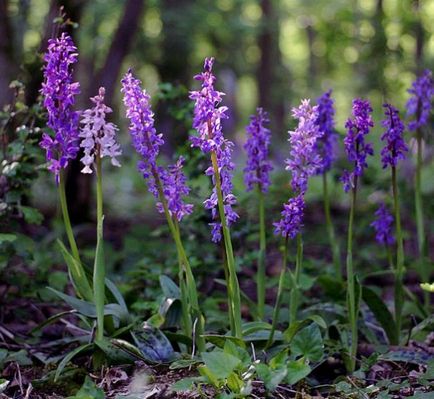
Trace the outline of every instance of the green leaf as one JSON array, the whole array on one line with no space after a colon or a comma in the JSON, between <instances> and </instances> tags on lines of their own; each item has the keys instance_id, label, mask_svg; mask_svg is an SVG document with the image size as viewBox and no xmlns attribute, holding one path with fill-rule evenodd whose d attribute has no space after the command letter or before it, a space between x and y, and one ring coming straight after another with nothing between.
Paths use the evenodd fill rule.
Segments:
<instances>
[{"instance_id":1,"label":"green leaf","mask_svg":"<svg viewBox=\"0 0 434 399\"><path fill-rule=\"evenodd\" d=\"M58 366L55 374L54 381L56 382L66 365L77 355L81 352L85 351L93 347L93 343L89 343L81 345L70 352L62 359Z\"/></svg>"},{"instance_id":2,"label":"green leaf","mask_svg":"<svg viewBox=\"0 0 434 399\"><path fill-rule=\"evenodd\" d=\"M139 349L144 357L149 361L157 363L168 362L175 358L175 353L171 344L167 337L160 330L148 325L144 325L143 330L134 334L136 345Z\"/></svg>"},{"instance_id":3,"label":"green leaf","mask_svg":"<svg viewBox=\"0 0 434 399\"><path fill-rule=\"evenodd\" d=\"M90 285L86 275L85 271L80 262L77 261L68 251L64 245L60 240L56 240L59 246L64 259L68 267L69 272L71 277L72 283L76 291L77 295L88 301L93 301L93 292Z\"/></svg>"},{"instance_id":4,"label":"green leaf","mask_svg":"<svg viewBox=\"0 0 434 399\"><path fill-rule=\"evenodd\" d=\"M322 338L320 330L317 324L311 324L298 332L294 338L291 345L291 354L297 356L301 356L313 362L318 361L322 358L324 351L324 347Z\"/></svg>"},{"instance_id":5,"label":"green leaf","mask_svg":"<svg viewBox=\"0 0 434 399\"><path fill-rule=\"evenodd\" d=\"M286 382L291 385L295 384L304 378L308 376L311 371L311 369L309 365L305 363L303 357L302 359L290 361L287 365L287 375Z\"/></svg>"},{"instance_id":6,"label":"green leaf","mask_svg":"<svg viewBox=\"0 0 434 399\"><path fill-rule=\"evenodd\" d=\"M32 329L30 333L33 335L47 326L55 322L62 317L76 313L77 312L74 308L74 310L72 310L61 312L52 316L48 318L38 325Z\"/></svg>"},{"instance_id":7,"label":"green leaf","mask_svg":"<svg viewBox=\"0 0 434 399\"><path fill-rule=\"evenodd\" d=\"M242 389L244 386L244 384L242 380L238 377L236 373L232 372L228 377L226 383L228 387L231 391L235 393L239 393Z\"/></svg>"},{"instance_id":8,"label":"green leaf","mask_svg":"<svg viewBox=\"0 0 434 399\"><path fill-rule=\"evenodd\" d=\"M43 216L37 209L30 207L24 206L20 206L19 208L23 214L25 221L30 224L37 224L37 225L41 224L43 220Z\"/></svg>"},{"instance_id":9,"label":"green leaf","mask_svg":"<svg viewBox=\"0 0 434 399\"><path fill-rule=\"evenodd\" d=\"M244 323L242 326L242 330L243 336L251 334L261 330L271 330L271 324L265 322L259 321L254 321L256 322L252 322Z\"/></svg>"},{"instance_id":10,"label":"green leaf","mask_svg":"<svg viewBox=\"0 0 434 399\"><path fill-rule=\"evenodd\" d=\"M17 363L21 366L31 366L33 363L25 349L21 349L21 350L14 352L9 352L7 357L4 361L5 363L8 362L13 362Z\"/></svg>"},{"instance_id":11,"label":"green leaf","mask_svg":"<svg viewBox=\"0 0 434 399\"><path fill-rule=\"evenodd\" d=\"M50 287L46 288L55 294L73 308L83 315L92 318L96 318L96 309L94 304L90 302L87 302L63 293ZM120 320L124 324L128 324L130 319L130 315L125 313L123 309L120 305L112 303L105 305L104 310L104 315L107 316L109 315L114 316Z\"/></svg>"},{"instance_id":12,"label":"green leaf","mask_svg":"<svg viewBox=\"0 0 434 399\"><path fill-rule=\"evenodd\" d=\"M0 245L7 242L14 242L17 238L18 237L14 234L2 233L0 233Z\"/></svg>"},{"instance_id":13,"label":"green leaf","mask_svg":"<svg viewBox=\"0 0 434 399\"><path fill-rule=\"evenodd\" d=\"M200 382L204 382L203 378L201 377L187 377L189 378L184 378L178 381L171 385L170 389L175 392L184 392L193 390L195 384Z\"/></svg>"},{"instance_id":14,"label":"green leaf","mask_svg":"<svg viewBox=\"0 0 434 399\"><path fill-rule=\"evenodd\" d=\"M159 278L160 285L162 289L163 293L166 298L169 298L180 299L181 296L179 287L176 284L171 278L165 275L161 275Z\"/></svg>"},{"instance_id":15,"label":"green leaf","mask_svg":"<svg viewBox=\"0 0 434 399\"><path fill-rule=\"evenodd\" d=\"M232 341L238 346L245 348L245 342L241 339L235 337L223 335L219 335L209 334L203 336L206 340L207 341L218 347L223 348L227 340L231 340Z\"/></svg>"},{"instance_id":16,"label":"green leaf","mask_svg":"<svg viewBox=\"0 0 434 399\"><path fill-rule=\"evenodd\" d=\"M91 380L89 376L86 376L85 380L82 387L81 387L77 393L73 396L68 397L67 399L104 399L105 397L104 391L96 386L94 382Z\"/></svg>"},{"instance_id":17,"label":"green leaf","mask_svg":"<svg viewBox=\"0 0 434 399\"><path fill-rule=\"evenodd\" d=\"M364 301L372 312L377 320L385 331L391 345L396 345L400 342L397 334L395 321L391 313L386 306L381 298L371 289L365 286L364 286L362 290L362 297Z\"/></svg>"},{"instance_id":18,"label":"green leaf","mask_svg":"<svg viewBox=\"0 0 434 399\"><path fill-rule=\"evenodd\" d=\"M285 378L287 374L287 370L286 367L280 368L281 369L271 370L266 364L260 363L255 366L257 373L259 379L264 382L265 388L266 386L267 391L273 392L277 387Z\"/></svg>"},{"instance_id":19,"label":"green leaf","mask_svg":"<svg viewBox=\"0 0 434 399\"><path fill-rule=\"evenodd\" d=\"M202 353L202 359L207 367L214 376L218 379L224 379L228 377L237 366L241 363L240 359L230 354L220 351L215 351L211 352L206 352Z\"/></svg>"},{"instance_id":20,"label":"green leaf","mask_svg":"<svg viewBox=\"0 0 434 399\"><path fill-rule=\"evenodd\" d=\"M281 368L286 364L288 356L288 350L286 349L280 352L270 360L269 365L271 369L276 369Z\"/></svg>"},{"instance_id":21,"label":"green leaf","mask_svg":"<svg viewBox=\"0 0 434 399\"><path fill-rule=\"evenodd\" d=\"M143 356L138 357L133 355L128 351L122 349L122 347L118 342L122 340L112 340L105 338L101 339L95 341L95 343L114 364L128 364L132 363L138 359L143 360ZM117 341L118 345L114 345L113 341Z\"/></svg>"}]
</instances>

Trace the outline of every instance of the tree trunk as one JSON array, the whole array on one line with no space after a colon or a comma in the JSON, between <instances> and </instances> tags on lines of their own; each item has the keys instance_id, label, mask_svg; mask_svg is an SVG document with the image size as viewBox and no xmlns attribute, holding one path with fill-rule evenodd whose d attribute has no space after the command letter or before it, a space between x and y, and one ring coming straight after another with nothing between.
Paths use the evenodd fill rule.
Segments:
<instances>
[{"instance_id":1,"label":"tree trunk","mask_svg":"<svg viewBox=\"0 0 434 399\"><path fill-rule=\"evenodd\" d=\"M9 87L10 81L14 78L13 74L16 73L15 56L13 46L13 32L10 21L8 11L8 0L0 0L0 110L5 105L11 102L13 98L13 91Z\"/></svg>"}]
</instances>

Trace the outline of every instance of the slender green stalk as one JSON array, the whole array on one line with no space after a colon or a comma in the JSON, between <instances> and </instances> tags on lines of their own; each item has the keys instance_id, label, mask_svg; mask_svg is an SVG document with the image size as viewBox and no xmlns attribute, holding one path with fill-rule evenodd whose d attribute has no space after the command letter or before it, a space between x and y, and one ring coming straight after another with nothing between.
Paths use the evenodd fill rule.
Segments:
<instances>
[{"instance_id":1,"label":"slender green stalk","mask_svg":"<svg viewBox=\"0 0 434 399\"><path fill-rule=\"evenodd\" d=\"M327 173L323 173L323 187L324 209L329 240L332 251L334 269L336 278L337 277L341 282L342 278L341 265L339 244L336 238L333 223L331 218L330 205L330 201L328 189Z\"/></svg>"},{"instance_id":2,"label":"slender green stalk","mask_svg":"<svg viewBox=\"0 0 434 399\"><path fill-rule=\"evenodd\" d=\"M77 295L88 301L93 301L93 293L80 259L78 248L73 233L69 215L65 190L65 182L64 171L62 170L59 177L59 183L58 188L61 207L65 230L68 240L72 256L75 261L72 266L68 265L72 282L76 291Z\"/></svg>"},{"instance_id":3,"label":"slender green stalk","mask_svg":"<svg viewBox=\"0 0 434 399\"><path fill-rule=\"evenodd\" d=\"M353 228L355 208L356 204L357 186L357 175L354 178L354 186L351 192L351 202L349 219L347 249L346 267L347 277L347 306L349 317L349 323L351 331L351 341L349 353L349 371L353 372L355 369L358 340L357 318L358 312L356 308L355 278L354 274L353 265L352 247L353 243Z\"/></svg>"},{"instance_id":4,"label":"slender green stalk","mask_svg":"<svg viewBox=\"0 0 434 399\"><path fill-rule=\"evenodd\" d=\"M387 256L388 263L391 270L394 271L395 267L394 265L395 265L393 258L391 249L389 245L387 244L385 244Z\"/></svg>"},{"instance_id":5,"label":"slender green stalk","mask_svg":"<svg viewBox=\"0 0 434 399\"><path fill-rule=\"evenodd\" d=\"M182 302L188 303L191 308L192 317L198 320L195 334L197 347L200 352L205 349L205 342L203 337L204 329L204 320L199 307L197 290L193 274L181 240L179 225L177 221L171 217L168 207L167 201L164 195L162 183L156 170L152 170L153 175L159 195L160 202L162 203L168 225L176 246L178 255L180 270L179 275L182 280L180 282ZM192 327L191 319L187 321L186 316L183 316L183 323L188 325L187 326L186 334L191 335ZM183 280L185 280L185 290L182 288L184 283ZM189 308L184 306L182 310L186 310Z\"/></svg>"},{"instance_id":6,"label":"slender green stalk","mask_svg":"<svg viewBox=\"0 0 434 399\"><path fill-rule=\"evenodd\" d=\"M429 276L429 271L427 267L425 267L426 251L427 249L424 222L423 206L421 186L421 178L423 158L422 155L422 133L419 128L416 133L417 147L416 169L415 174L415 203L416 219L418 243L419 261L420 273L423 280L428 282ZM430 305L430 296L428 291L424 291L424 301L425 309L428 310Z\"/></svg>"},{"instance_id":7,"label":"slender green stalk","mask_svg":"<svg viewBox=\"0 0 434 399\"><path fill-rule=\"evenodd\" d=\"M59 191L60 201L63 218L65 230L66 232L73 258L81 263L78 248L73 233L68 210L65 189L65 180L64 171L62 170L59 176L59 183L58 187Z\"/></svg>"},{"instance_id":8,"label":"slender green stalk","mask_svg":"<svg viewBox=\"0 0 434 399\"><path fill-rule=\"evenodd\" d=\"M415 185L415 198L416 218L417 228L418 246L419 254L420 258L423 258L425 254L425 235L424 222L423 209L421 187L422 158L422 135L420 130L418 128L417 135L417 158L416 162Z\"/></svg>"},{"instance_id":9,"label":"slender green stalk","mask_svg":"<svg viewBox=\"0 0 434 399\"><path fill-rule=\"evenodd\" d=\"M283 291L284 287L286 270L287 265L288 241L288 237L285 237L284 248L282 260L282 266L280 275L279 279L277 295L275 305L273 311L272 323L272 327L270 333L265 349L269 348L273 342L274 335L278 321L282 300Z\"/></svg>"},{"instance_id":10,"label":"slender green stalk","mask_svg":"<svg viewBox=\"0 0 434 399\"><path fill-rule=\"evenodd\" d=\"M405 270L404 263L404 253L403 238L401 224L399 200L399 194L398 190L396 168L392 166L392 186L394 202L394 207L396 231L397 249L395 277L395 319L397 331L397 335L399 338L402 321L402 312L404 297L403 279Z\"/></svg>"},{"instance_id":11,"label":"slender green stalk","mask_svg":"<svg viewBox=\"0 0 434 399\"><path fill-rule=\"evenodd\" d=\"M231 286L229 284L228 286L229 278L229 273L227 260L224 242L222 244L221 242L222 248L222 252L223 264L225 279L226 282L228 295L227 296L227 304L228 308L229 322L230 330L233 331L235 330L234 320L232 308L230 303L232 296Z\"/></svg>"},{"instance_id":12,"label":"slender green stalk","mask_svg":"<svg viewBox=\"0 0 434 399\"><path fill-rule=\"evenodd\" d=\"M231 297L229 300L233 315L234 327L232 333L232 335L238 338L242 338L241 319L241 311L240 290L238 280L236 273L234 257L230 232L227 223L225 214L223 196L222 192L220 175L215 150L211 154L211 159L213 167L217 195L219 212L225 246L227 263L228 267L229 275L228 287L230 286L228 293Z\"/></svg>"},{"instance_id":13,"label":"slender green stalk","mask_svg":"<svg viewBox=\"0 0 434 399\"><path fill-rule=\"evenodd\" d=\"M300 290L300 279L302 266L303 250L303 244L302 237L301 233L297 233L297 247L296 264L294 277L293 282L294 286L291 291L290 300L290 305L289 324L296 323L299 304Z\"/></svg>"},{"instance_id":14,"label":"slender green stalk","mask_svg":"<svg viewBox=\"0 0 434 399\"><path fill-rule=\"evenodd\" d=\"M264 317L265 311L265 284L266 272L265 267L266 245L265 215L264 197L261 186L258 184L258 194L259 216L260 239L258 264L257 277L257 309L258 317L261 321Z\"/></svg>"},{"instance_id":15,"label":"slender green stalk","mask_svg":"<svg viewBox=\"0 0 434 399\"><path fill-rule=\"evenodd\" d=\"M94 299L97 317L97 335L96 333L97 340L102 340L104 336L104 315L105 293L105 267L103 241L103 218L104 220L103 210L102 173L101 162L101 158L97 152L96 161L96 168L97 188L96 192L97 196L97 242L95 258L93 278L94 294Z\"/></svg>"}]
</instances>

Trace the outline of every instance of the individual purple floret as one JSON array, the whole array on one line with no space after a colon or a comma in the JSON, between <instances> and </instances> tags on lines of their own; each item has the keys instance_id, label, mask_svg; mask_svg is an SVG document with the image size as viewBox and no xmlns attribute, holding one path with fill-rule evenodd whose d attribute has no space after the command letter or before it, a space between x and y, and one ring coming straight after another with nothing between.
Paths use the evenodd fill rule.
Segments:
<instances>
[{"instance_id":1,"label":"individual purple floret","mask_svg":"<svg viewBox=\"0 0 434 399\"><path fill-rule=\"evenodd\" d=\"M413 82L412 87L407 91L412 95L407 103L407 117L413 116L413 120L409 122L408 126L409 130L413 131L422 127L428 123L431 110L432 98L434 94L434 82L432 76L432 72L429 70L425 70L420 77L419 77Z\"/></svg>"},{"instance_id":2,"label":"individual purple floret","mask_svg":"<svg viewBox=\"0 0 434 399\"><path fill-rule=\"evenodd\" d=\"M163 192L167 202L169 211L172 217L175 217L177 221L181 221L184 216L192 213L193 209L193 205L184 203L183 201L183 197L189 194L190 190L186 183L186 177L182 170L185 160L181 155L176 163L167 167L167 169L159 168L159 173L163 188ZM157 208L160 213L164 213L164 209L162 203L158 201Z\"/></svg>"},{"instance_id":3,"label":"individual purple floret","mask_svg":"<svg viewBox=\"0 0 434 399\"><path fill-rule=\"evenodd\" d=\"M301 193L296 196L292 198L284 205L284 209L281 213L282 219L278 222L272 224L275 226L275 235L281 235L285 238L289 238L293 239L300 231L303 224L304 208L305 206L304 195L305 194Z\"/></svg>"},{"instance_id":4,"label":"individual purple floret","mask_svg":"<svg viewBox=\"0 0 434 399\"><path fill-rule=\"evenodd\" d=\"M334 115L335 115L334 102L331 96L331 90L329 90L317 99L318 107L317 109L318 115L315 122L322 134L317 141L317 150L321 158L321 165L317 171L318 174L322 174L330 170L332 164L336 158L336 151L338 134L335 130L335 126Z\"/></svg>"},{"instance_id":5,"label":"individual purple floret","mask_svg":"<svg viewBox=\"0 0 434 399\"><path fill-rule=\"evenodd\" d=\"M190 98L195 101L193 126L199 134L190 138L193 147L199 147L204 153L215 152L220 178L225 214L228 225L233 224L239 217L231 207L236 204L236 199L232 192L232 172L234 168L234 164L231 160L231 155L233 146L232 142L224 138L222 131L221 119L226 117L227 107L219 106L222 100L223 93L219 92L214 89L214 83L216 79L212 72L212 67L214 62L214 58L206 58L204 64L204 72L195 76L195 79L201 81L201 89L190 93ZM218 202L215 177L213 166L210 166L205 172L207 176L212 176L214 187L211 196L204 203L205 208L212 210L212 218L218 220ZM217 221L210 224L212 227L212 240L218 243L221 239L221 223Z\"/></svg>"},{"instance_id":6,"label":"individual purple floret","mask_svg":"<svg viewBox=\"0 0 434 399\"><path fill-rule=\"evenodd\" d=\"M376 239L379 244L386 245L391 245L395 243L395 238L393 232L393 227L394 219L383 202L379 207L375 213L376 219L370 224L376 231Z\"/></svg>"},{"instance_id":7,"label":"individual purple floret","mask_svg":"<svg viewBox=\"0 0 434 399\"><path fill-rule=\"evenodd\" d=\"M122 80L122 92L124 96L123 100L126 107L126 115L130 120L129 130L132 137L134 147L141 157L138 168L147 182L149 190L158 201L160 198L156 179L160 180L162 187L163 193L168 205L169 212L179 221L187 214L191 213L192 209L192 205L183 203L182 199L189 191L185 184L186 179L182 171L184 159L181 157L175 165L169 166L167 170L162 167L157 166L156 160L159 153L160 147L164 142L161 134L157 134L154 125L154 115L151 109L150 98L146 91L141 89L141 82L132 75L130 70ZM164 212L163 205L159 202L156 207L159 212Z\"/></svg>"},{"instance_id":8,"label":"individual purple floret","mask_svg":"<svg viewBox=\"0 0 434 399\"><path fill-rule=\"evenodd\" d=\"M106 122L106 115L112 112L111 108L104 104L105 89L102 86L99 90L99 94L90 100L96 105L93 108L85 110L82 115L81 122L84 126L81 129L79 135L82 139L80 146L84 151L84 157L80 158L84 166L81 173L92 173L91 167L93 164L96 156L103 157L107 156L111 158L112 165L120 167L121 166L116 157L121 155L121 150L119 145L116 141L116 136L117 126L110 122Z\"/></svg>"},{"instance_id":9,"label":"individual purple floret","mask_svg":"<svg viewBox=\"0 0 434 399\"><path fill-rule=\"evenodd\" d=\"M247 153L247 163L244 169L244 181L248 191L252 190L256 184L263 193L267 192L271 183L270 181L269 174L273 168L270 161L268 159L268 148L270 144L271 136L271 131L264 126L269 123L268 115L262 108L258 108L256 114L251 116L249 125L246 127L246 131L248 139L244 146Z\"/></svg>"},{"instance_id":10,"label":"individual purple floret","mask_svg":"<svg viewBox=\"0 0 434 399\"><path fill-rule=\"evenodd\" d=\"M54 131L54 138L44 132L40 145L46 152L46 158L48 162L48 169L55 174L57 183L59 180L59 176L61 169L66 168L70 160L76 159L79 149L79 113L73 110L76 95L80 93L80 86L78 82L73 82L73 64L77 62L78 55L77 50L70 36L63 32L61 37L49 40L47 52L44 57L45 64L44 69L44 83L42 84L41 93L43 96L43 104L47 111L48 115L48 126Z\"/></svg>"},{"instance_id":11,"label":"individual purple floret","mask_svg":"<svg viewBox=\"0 0 434 399\"><path fill-rule=\"evenodd\" d=\"M386 118L382 122L382 126L387 128L381 137L381 140L387 142L381 153L381 158L384 169L388 166L395 167L400 159L405 159L408 148L403 138L404 126L400 118L398 109L389 104L384 104Z\"/></svg>"},{"instance_id":12,"label":"individual purple floret","mask_svg":"<svg viewBox=\"0 0 434 399\"><path fill-rule=\"evenodd\" d=\"M354 167L353 171L345 170L341 179L342 180L345 192L347 192L354 187L355 178L361 176L364 170L368 166L366 160L368 155L373 155L373 148L371 143L365 143L365 137L374 125L371 115L372 108L368 100L356 99L353 102L352 114L353 118L348 119L345 125L347 129L347 135L344 140L345 150L347 154L349 161L353 163Z\"/></svg>"},{"instance_id":13,"label":"individual purple floret","mask_svg":"<svg viewBox=\"0 0 434 399\"><path fill-rule=\"evenodd\" d=\"M316 123L318 117L317 106L310 106L310 100L307 99L302 101L300 106L292 109L292 116L299 121L297 128L293 131L289 131L289 141L291 145L290 158L286 160L286 169L290 171L292 175L291 184L292 189L298 193L306 193L308 178L316 173L318 169L322 165L320 156L316 150L316 145L317 141L323 134Z\"/></svg>"}]
</instances>

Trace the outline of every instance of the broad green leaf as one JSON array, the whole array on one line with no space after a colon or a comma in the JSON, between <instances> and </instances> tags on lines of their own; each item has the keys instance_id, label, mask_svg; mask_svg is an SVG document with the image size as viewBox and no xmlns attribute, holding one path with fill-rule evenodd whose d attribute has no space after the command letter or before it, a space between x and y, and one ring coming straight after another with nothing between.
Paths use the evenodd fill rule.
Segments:
<instances>
[{"instance_id":1,"label":"broad green leaf","mask_svg":"<svg viewBox=\"0 0 434 399\"><path fill-rule=\"evenodd\" d=\"M317 324L311 324L300 331L299 331L292 341L291 348L291 354L297 356L301 356L313 362L318 361L321 359L324 353L324 347L322 338L320 330Z\"/></svg>"},{"instance_id":2,"label":"broad green leaf","mask_svg":"<svg viewBox=\"0 0 434 399\"><path fill-rule=\"evenodd\" d=\"M73 396L68 397L67 399L104 399L105 397L104 391L96 386L96 384L91 380L89 376L86 376L85 380L82 387L81 387L77 393Z\"/></svg>"},{"instance_id":3,"label":"broad green leaf","mask_svg":"<svg viewBox=\"0 0 434 399\"><path fill-rule=\"evenodd\" d=\"M283 367L278 369L272 370L265 364L260 363L255 366L257 373L259 379L263 381L267 391L273 392L277 387L285 378L287 375L287 368Z\"/></svg>"},{"instance_id":4,"label":"broad green leaf","mask_svg":"<svg viewBox=\"0 0 434 399\"><path fill-rule=\"evenodd\" d=\"M271 369L277 369L282 367L286 364L288 356L288 351L287 349L280 352L270 360L269 365Z\"/></svg>"},{"instance_id":5,"label":"broad green leaf","mask_svg":"<svg viewBox=\"0 0 434 399\"><path fill-rule=\"evenodd\" d=\"M23 214L25 221L30 224L37 224L37 225L41 224L43 220L43 216L37 209L30 207L24 206L20 206L19 208Z\"/></svg>"},{"instance_id":6,"label":"broad green leaf","mask_svg":"<svg viewBox=\"0 0 434 399\"><path fill-rule=\"evenodd\" d=\"M187 377L189 378L184 378L178 381L171 385L170 389L175 392L183 392L193 390L196 383L204 382L203 378L201 377Z\"/></svg>"},{"instance_id":7,"label":"broad green leaf","mask_svg":"<svg viewBox=\"0 0 434 399\"><path fill-rule=\"evenodd\" d=\"M160 330L148 325L145 325L142 331L133 333L136 341L136 345L147 360L155 363L168 362L175 358L175 353L171 344L167 337Z\"/></svg>"},{"instance_id":8,"label":"broad green leaf","mask_svg":"<svg viewBox=\"0 0 434 399\"><path fill-rule=\"evenodd\" d=\"M18 237L14 234L2 233L0 233L0 245L7 242L14 242L17 238Z\"/></svg>"},{"instance_id":9,"label":"broad green leaf","mask_svg":"<svg viewBox=\"0 0 434 399\"><path fill-rule=\"evenodd\" d=\"M227 340L231 340L232 341L238 346L245 348L245 342L241 339L235 337L223 335L221 335L208 334L203 336L204 337L206 341L208 341L218 347L223 348Z\"/></svg>"},{"instance_id":10,"label":"broad green leaf","mask_svg":"<svg viewBox=\"0 0 434 399\"><path fill-rule=\"evenodd\" d=\"M249 353L245 349L241 347L236 345L233 341L229 340L226 340L223 350L224 350L224 352L232 355L238 358L245 364L250 364L250 361L251 362Z\"/></svg>"},{"instance_id":11,"label":"broad green leaf","mask_svg":"<svg viewBox=\"0 0 434 399\"><path fill-rule=\"evenodd\" d=\"M89 343L81 345L70 352L62 359L58 366L55 374L54 381L56 382L66 365L77 355L81 352L85 351L93 347L93 343Z\"/></svg>"},{"instance_id":12,"label":"broad green leaf","mask_svg":"<svg viewBox=\"0 0 434 399\"><path fill-rule=\"evenodd\" d=\"M201 355L204 362L206 366L214 376L218 379L224 379L228 377L237 366L241 363L240 359L234 356L224 352L220 351L214 351L212 352L205 352Z\"/></svg>"},{"instance_id":13,"label":"broad green leaf","mask_svg":"<svg viewBox=\"0 0 434 399\"><path fill-rule=\"evenodd\" d=\"M364 301L372 312L377 320L385 331L391 345L397 345L399 340L397 335L396 326L394 319L391 313L386 306L381 298L371 289L365 286L364 286L362 290L362 296Z\"/></svg>"},{"instance_id":14,"label":"broad green leaf","mask_svg":"<svg viewBox=\"0 0 434 399\"><path fill-rule=\"evenodd\" d=\"M162 289L163 293L166 298L169 298L180 299L180 290L179 288L173 280L169 277L165 275L161 275L159 278L160 285Z\"/></svg>"},{"instance_id":15,"label":"broad green leaf","mask_svg":"<svg viewBox=\"0 0 434 399\"><path fill-rule=\"evenodd\" d=\"M242 380L238 377L236 373L232 372L228 377L226 383L228 387L231 391L235 393L239 393L242 389L244 386L244 384Z\"/></svg>"},{"instance_id":16,"label":"broad green leaf","mask_svg":"<svg viewBox=\"0 0 434 399\"><path fill-rule=\"evenodd\" d=\"M259 321L255 322L243 323L242 328L243 336L251 334L261 330L270 330L271 328L271 324L265 322Z\"/></svg>"},{"instance_id":17,"label":"broad green leaf","mask_svg":"<svg viewBox=\"0 0 434 399\"><path fill-rule=\"evenodd\" d=\"M95 340L95 343L104 353L111 361L111 363L118 364L129 364L139 359L143 359L143 357L134 356L129 352L120 348L119 341L118 339L118 345L113 344L112 340L105 338L101 340Z\"/></svg>"},{"instance_id":18,"label":"broad green leaf","mask_svg":"<svg viewBox=\"0 0 434 399\"><path fill-rule=\"evenodd\" d=\"M68 267L69 272L71 277L72 283L78 295L84 299L88 301L93 301L93 292L90 285L83 267L68 251L64 245L60 240L56 240L61 250L64 259Z\"/></svg>"},{"instance_id":19,"label":"broad green leaf","mask_svg":"<svg viewBox=\"0 0 434 399\"><path fill-rule=\"evenodd\" d=\"M287 373L286 382L291 385L295 384L304 378L308 376L311 371L310 365L306 364L303 358L299 359L288 362L287 367Z\"/></svg>"}]
</instances>

